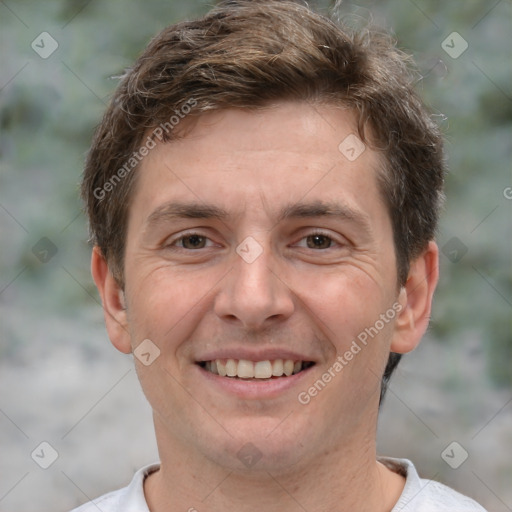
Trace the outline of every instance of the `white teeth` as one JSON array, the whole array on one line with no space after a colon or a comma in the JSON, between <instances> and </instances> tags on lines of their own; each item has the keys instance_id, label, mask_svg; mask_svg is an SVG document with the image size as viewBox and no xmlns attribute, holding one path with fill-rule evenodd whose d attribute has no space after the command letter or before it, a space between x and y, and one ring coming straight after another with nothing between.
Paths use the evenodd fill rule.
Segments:
<instances>
[{"instance_id":1,"label":"white teeth","mask_svg":"<svg viewBox=\"0 0 512 512\"><path fill-rule=\"evenodd\" d=\"M272 364L267 360L265 361L260 361L255 363L254 366L254 377L257 378L263 378L261 379L270 378L272 375Z\"/></svg>"},{"instance_id":2,"label":"white teeth","mask_svg":"<svg viewBox=\"0 0 512 512\"><path fill-rule=\"evenodd\" d=\"M224 377L227 376L226 366L224 362L220 360L215 360L218 372L219 375Z\"/></svg>"},{"instance_id":3,"label":"white teeth","mask_svg":"<svg viewBox=\"0 0 512 512\"><path fill-rule=\"evenodd\" d=\"M292 375L294 367L294 362L291 360L285 360L284 363L284 373L287 377L288 376Z\"/></svg>"},{"instance_id":4,"label":"white teeth","mask_svg":"<svg viewBox=\"0 0 512 512\"><path fill-rule=\"evenodd\" d=\"M217 374L223 377L237 377L243 379L267 379L274 377L290 376L300 372L303 368L303 361L277 359L273 361L267 360L255 362L241 359L240 360L230 359L225 360L219 359L211 361L204 362L204 369L214 374Z\"/></svg>"},{"instance_id":5,"label":"white teeth","mask_svg":"<svg viewBox=\"0 0 512 512\"><path fill-rule=\"evenodd\" d=\"M237 362L233 359L228 359L226 363L226 368L227 376L231 377L235 377L237 374Z\"/></svg>"},{"instance_id":6,"label":"white teeth","mask_svg":"<svg viewBox=\"0 0 512 512\"><path fill-rule=\"evenodd\" d=\"M283 365L283 361L282 359L278 359L273 362L272 367L272 375L275 376L282 376L284 372Z\"/></svg>"},{"instance_id":7,"label":"white teeth","mask_svg":"<svg viewBox=\"0 0 512 512\"><path fill-rule=\"evenodd\" d=\"M239 360L238 365L237 372L237 376L240 378L254 378L255 376L255 366L251 361L243 360Z\"/></svg>"}]
</instances>

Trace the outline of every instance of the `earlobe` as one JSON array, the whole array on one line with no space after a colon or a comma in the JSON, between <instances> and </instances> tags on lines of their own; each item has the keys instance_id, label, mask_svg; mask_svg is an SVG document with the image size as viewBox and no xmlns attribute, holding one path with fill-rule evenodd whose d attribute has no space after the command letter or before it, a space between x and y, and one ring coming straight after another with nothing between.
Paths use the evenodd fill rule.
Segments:
<instances>
[{"instance_id":1,"label":"earlobe","mask_svg":"<svg viewBox=\"0 0 512 512\"><path fill-rule=\"evenodd\" d=\"M411 263L407 281L400 291L399 302L402 307L395 323L395 330L390 348L392 352L404 354L415 349L426 331L429 323L433 296L438 280L439 269L438 258L438 248L435 242L431 241L423 253Z\"/></svg>"},{"instance_id":2,"label":"earlobe","mask_svg":"<svg viewBox=\"0 0 512 512\"><path fill-rule=\"evenodd\" d=\"M112 274L104 257L103 256L99 247L95 246L92 253L91 264L91 272L95 283L101 297L107 331L112 344L119 350L124 353L131 353L131 345L127 322L126 304L123 290L122 290Z\"/></svg>"}]
</instances>

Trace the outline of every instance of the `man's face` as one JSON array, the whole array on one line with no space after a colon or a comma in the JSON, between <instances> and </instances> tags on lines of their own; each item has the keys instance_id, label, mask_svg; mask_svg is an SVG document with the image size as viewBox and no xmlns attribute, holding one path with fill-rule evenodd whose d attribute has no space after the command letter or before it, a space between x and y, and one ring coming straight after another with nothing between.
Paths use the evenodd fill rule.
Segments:
<instances>
[{"instance_id":1,"label":"man's face","mask_svg":"<svg viewBox=\"0 0 512 512\"><path fill-rule=\"evenodd\" d=\"M395 325L391 311L398 298L396 265L391 223L376 182L381 157L367 147L358 157L352 141L340 151L339 144L357 129L351 111L298 103L282 103L271 109L255 113L231 110L203 115L182 140L156 146L142 162L129 215L125 260L127 324L133 350L145 339L157 346L161 354L147 367L136 357L138 373L146 395L153 409L160 445L186 446L192 456L203 457L230 468L244 467L237 454L241 448L261 458L258 468L275 469L313 458L317 454L357 445L374 434L381 377L389 352ZM374 331L348 361L344 355L370 326ZM292 363L298 362L295 374L269 377L269 370L279 375ZM254 378L220 376L219 371L249 376L257 372ZM317 392L308 390L323 376L324 386L317 384ZM376 322L387 313L388 322Z\"/></svg>"}]
</instances>

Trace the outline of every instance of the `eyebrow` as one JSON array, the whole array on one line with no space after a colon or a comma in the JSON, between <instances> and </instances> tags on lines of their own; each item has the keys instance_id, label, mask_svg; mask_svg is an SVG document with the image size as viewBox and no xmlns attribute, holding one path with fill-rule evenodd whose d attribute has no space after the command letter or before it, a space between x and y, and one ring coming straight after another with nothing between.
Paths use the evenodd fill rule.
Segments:
<instances>
[{"instance_id":1,"label":"eyebrow","mask_svg":"<svg viewBox=\"0 0 512 512\"><path fill-rule=\"evenodd\" d=\"M278 216L278 222L291 218L329 217L335 217L360 223L364 226L369 227L369 221L366 215L345 204L332 201L319 201L308 203L295 203L284 207Z\"/></svg>"},{"instance_id":2,"label":"eyebrow","mask_svg":"<svg viewBox=\"0 0 512 512\"><path fill-rule=\"evenodd\" d=\"M333 201L319 201L307 202L291 203L283 207L277 215L277 224L287 219L300 218L329 217L352 221L367 231L371 231L369 219L366 214L351 207L345 204ZM150 226L178 219L214 219L224 221L230 216L228 211L215 205L200 203L169 202L162 205L154 210L148 217L146 223Z\"/></svg>"},{"instance_id":3,"label":"eyebrow","mask_svg":"<svg viewBox=\"0 0 512 512\"><path fill-rule=\"evenodd\" d=\"M148 217L146 223L150 225L156 224L181 218L202 219L215 219L222 220L226 219L229 215L227 211L216 206L198 203L192 203L170 202L171 203L166 203L155 209Z\"/></svg>"}]
</instances>

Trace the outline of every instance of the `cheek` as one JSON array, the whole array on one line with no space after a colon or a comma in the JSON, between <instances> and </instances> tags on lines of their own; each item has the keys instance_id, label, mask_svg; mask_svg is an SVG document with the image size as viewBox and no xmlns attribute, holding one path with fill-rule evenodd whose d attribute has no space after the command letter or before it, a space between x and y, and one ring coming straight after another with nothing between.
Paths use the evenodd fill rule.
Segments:
<instances>
[{"instance_id":1,"label":"cheek","mask_svg":"<svg viewBox=\"0 0 512 512\"><path fill-rule=\"evenodd\" d=\"M208 293L218 280L213 272L193 276L184 271L177 271L166 266L161 266L145 273L142 264L137 272L133 272L127 280L127 294L130 298L128 313L128 318L131 330L132 342L136 345L143 339L148 338L156 344L161 351L175 350L179 345L181 341L187 339L205 314L205 308L209 299Z\"/></svg>"},{"instance_id":2,"label":"cheek","mask_svg":"<svg viewBox=\"0 0 512 512\"><path fill-rule=\"evenodd\" d=\"M357 402L365 403L378 395L382 375L388 356L394 322L393 298L385 284L373 279L365 273L348 268L346 272L334 274L320 282L310 277L302 281L304 305L315 314L311 318L323 332L330 343L331 353L329 366L335 375L331 389L335 394L326 393L323 399L328 400L333 399L337 408L357 407ZM336 369L330 366L338 361ZM388 312L388 317L380 318ZM343 394L344 400L339 399Z\"/></svg>"},{"instance_id":3,"label":"cheek","mask_svg":"<svg viewBox=\"0 0 512 512\"><path fill-rule=\"evenodd\" d=\"M367 327L371 326L387 308L391 307L391 298L384 285L363 272L353 268L346 269L321 276L308 274L300 277L300 291L297 287L297 293L305 305L314 315L319 323L329 327L332 336L339 334L338 343L347 343ZM349 341L347 337L351 337Z\"/></svg>"}]
</instances>

